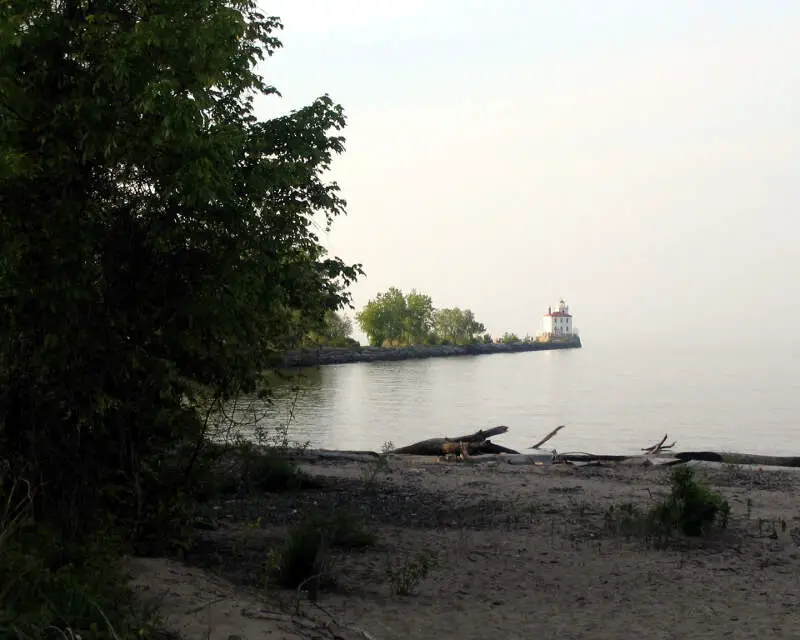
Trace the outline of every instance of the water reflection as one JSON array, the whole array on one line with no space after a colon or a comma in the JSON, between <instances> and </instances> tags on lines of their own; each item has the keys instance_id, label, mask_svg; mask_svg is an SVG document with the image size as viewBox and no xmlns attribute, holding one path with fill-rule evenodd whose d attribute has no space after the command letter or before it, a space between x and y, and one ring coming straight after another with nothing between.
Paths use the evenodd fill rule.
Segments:
<instances>
[{"instance_id":1,"label":"water reflection","mask_svg":"<svg viewBox=\"0 0 800 640\"><path fill-rule=\"evenodd\" d=\"M389 439L399 445L426 438L470 432L478 428L506 424L512 430L497 441L521 450L559 424L569 425L552 443L560 450L631 452L668 433L684 448L742 449L770 453L800 450L793 424L800 407L800 360L784 352L752 351L747 357L735 352L701 352L667 347L636 351L594 347L575 350L343 365L304 370L289 380L275 381L272 405L252 401L248 416L259 413L259 424L270 432L289 422L292 439L323 447L378 450ZM752 440L754 425L758 429L759 441Z\"/></svg>"}]
</instances>

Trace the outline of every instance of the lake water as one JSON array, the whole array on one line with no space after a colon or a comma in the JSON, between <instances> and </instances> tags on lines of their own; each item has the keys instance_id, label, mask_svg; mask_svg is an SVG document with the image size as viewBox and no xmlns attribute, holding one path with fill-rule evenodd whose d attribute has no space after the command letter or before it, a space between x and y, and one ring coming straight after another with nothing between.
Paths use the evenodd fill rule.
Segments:
<instances>
[{"instance_id":1,"label":"lake water","mask_svg":"<svg viewBox=\"0 0 800 640\"><path fill-rule=\"evenodd\" d=\"M253 406L265 427L290 423L290 437L316 447L379 450L386 440L399 446L430 437L460 435L490 426L507 425L510 431L494 441L519 451L531 445L559 424L567 425L548 445L561 452L630 453L659 440L666 432L681 450L700 449L800 456L800 351L776 348L698 349L662 345L639 348L587 344L583 349L329 366L306 371L295 382L276 385L273 406Z\"/></svg>"}]
</instances>

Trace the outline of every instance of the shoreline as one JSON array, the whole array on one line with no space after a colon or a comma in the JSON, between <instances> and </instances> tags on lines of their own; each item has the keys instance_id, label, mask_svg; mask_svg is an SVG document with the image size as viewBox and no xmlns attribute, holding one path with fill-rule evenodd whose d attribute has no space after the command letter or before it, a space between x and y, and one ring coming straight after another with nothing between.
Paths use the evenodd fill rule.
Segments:
<instances>
[{"instance_id":1,"label":"shoreline","mask_svg":"<svg viewBox=\"0 0 800 640\"><path fill-rule=\"evenodd\" d=\"M448 357L486 355L582 348L581 339L576 336L573 340L562 342L497 344L499 343L478 343L466 345L416 345L401 347L374 347L368 346L355 348L323 347L312 350L304 349L287 352L282 357L282 368L296 368L364 362L393 361Z\"/></svg>"},{"instance_id":2,"label":"shoreline","mask_svg":"<svg viewBox=\"0 0 800 640\"><path fill-rule=\"evenodd\" d=\"M798 475L727 466L696 468L697 478L723 494L732 507L727 528L704 538L676 537L661 545L627 527L626 514L643 512L669 493L671 470L658 466L608 464L598 467L563 465L471 465L389 455L386 467L346 460L305 462L300 468L320 484L297 492L228 496L206 505L213 517L182 560L134 559L132 568L137 591L160 603L160 612L182 639L264 636L267 632L294 640L306 637L393 640L428 637L473 639L526 636L600 638L738 637L759 639L768 628L778 637L792 630L799 589L795 577L800 569L800 513L793 498L800 486ZM367 544L331 549L334 584L319 593L264 585L264 571L272 549L279 548L293 526L318 512L347 514L375 539ZM406 566L417 587L410 594L396 594L397 576L389 568ZM415 570L423 557L435 559L429 572Z\"/></svg>"}]
</instances>

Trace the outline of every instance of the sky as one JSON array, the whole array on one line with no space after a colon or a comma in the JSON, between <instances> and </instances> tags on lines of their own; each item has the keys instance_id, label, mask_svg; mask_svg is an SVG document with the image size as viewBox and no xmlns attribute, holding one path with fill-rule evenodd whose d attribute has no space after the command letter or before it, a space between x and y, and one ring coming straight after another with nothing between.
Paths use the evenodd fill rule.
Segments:
<instances>
[{"instance_id":1,"label":"sky","mask_svg":"<svg viewBox=\"0 0 800 640\"><path fill-rule=\"evenodd\" d=\"M332 254L363 264L366 275L352 289L356 310L389 286L428 293L437 307L470 307L491 333L535 334L547 307L565 297L586 346L593 342L711 341L722 345L773 339L799 341L793 327L800 317L800 252L796 251L800 221L800 3L789 0L673 0L664 3L635 0L407 0L397 3L349 0L263 0L262 11L282 18L284 47L260 67L263 74L282 94L259 103L259 115L266 118L305 105L325 92L344 107L348 119L346 152L334 163L330 178L339 182L349 210L322 239Z\"/></svg>"}]
</instances>

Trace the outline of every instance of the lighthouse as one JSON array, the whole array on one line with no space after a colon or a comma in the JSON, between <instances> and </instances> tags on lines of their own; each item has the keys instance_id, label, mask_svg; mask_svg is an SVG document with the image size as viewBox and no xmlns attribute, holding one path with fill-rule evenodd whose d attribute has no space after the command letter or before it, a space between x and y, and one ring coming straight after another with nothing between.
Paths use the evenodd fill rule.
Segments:
<instances>
[{"instance_id":1,"label":"lighthouse","mask_svg":"<svg viewBox=\"0 0 800 640\"><path fill-rule=\"evenodd\" d=\"M544 316L542 320L542 330L538 336L541 341L548 341L554 339L572 338L575 334L573 327L573 318L569 311L568 306L562 298L554 310L553 307L548 308L548 312Z\"/></svg>"}]
</instances>

